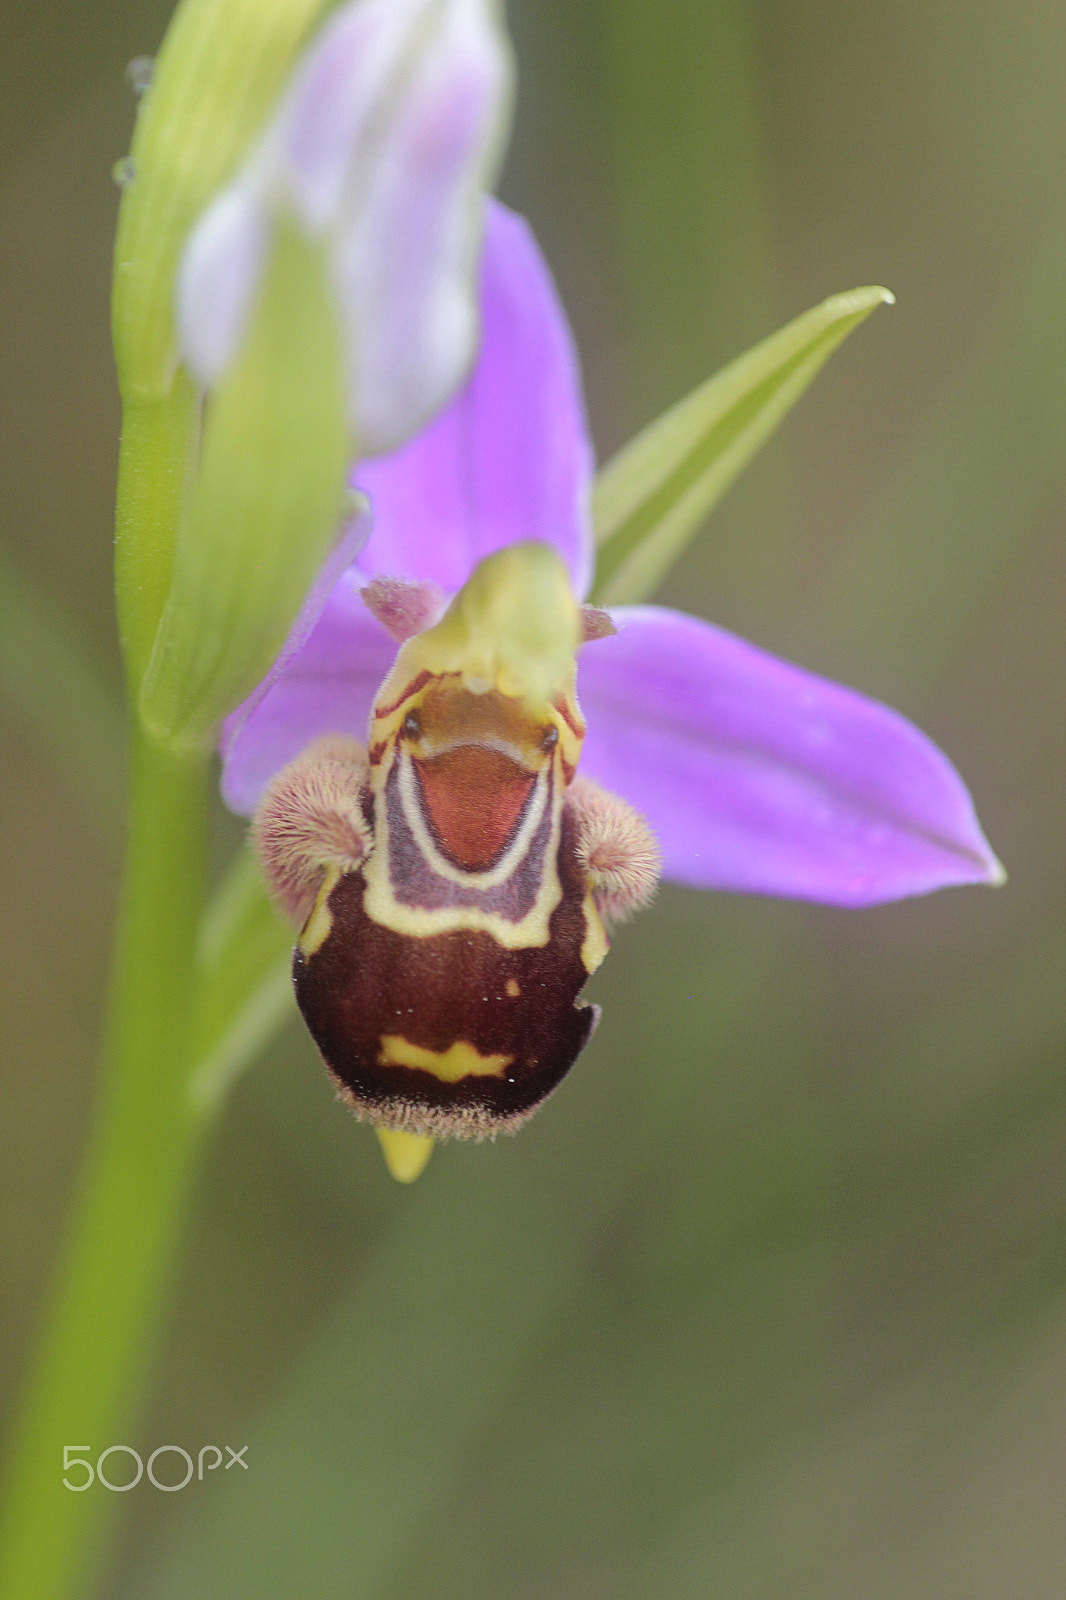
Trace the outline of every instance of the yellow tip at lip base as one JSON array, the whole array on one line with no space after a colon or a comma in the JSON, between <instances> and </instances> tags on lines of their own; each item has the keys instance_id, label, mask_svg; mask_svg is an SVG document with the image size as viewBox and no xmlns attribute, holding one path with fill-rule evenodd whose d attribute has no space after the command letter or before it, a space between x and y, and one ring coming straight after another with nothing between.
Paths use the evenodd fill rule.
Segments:
<instances>
[{"instance_id":1,"label":"yellow tip at lip base","mask_svg":"<svg viewBox=\"0 0 1066 1600\"><path fill-rule=\"evenodd\" d=\"M481 561L437 625L411 639L402 647L379 695L379 704L390 705L423 670L439 677L456 675L471 693L482 694L494 690L524 702L531 715L548 715L557 697L573 700L576 650L582 639L581 611L570 589L566 568L556 551L546 544L528 541L506 546Z\"/></svg>"},{"instance_id":2,"label":"yellow tip at lip base","mask_svg":"<svg viewBox=\"0 0 1066 1600\"><path fill-rule=\"evenodd\" d=\"M435 1142L432 1136L412 1133L400 1130L377 1128L376 1132L390 1175L399 1182L409 1184L414 1182L424 1170L429 1160Z\"/></svg>"}]
</instances>

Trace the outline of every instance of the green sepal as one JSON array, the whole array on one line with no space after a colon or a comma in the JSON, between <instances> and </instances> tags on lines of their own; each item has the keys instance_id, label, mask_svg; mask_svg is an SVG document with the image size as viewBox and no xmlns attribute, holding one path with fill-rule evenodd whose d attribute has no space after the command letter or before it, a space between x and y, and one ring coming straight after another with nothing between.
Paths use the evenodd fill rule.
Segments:
<instances>
[{"instance_id":1,"label":"green sepal","mask_svg":"<svg viewBox=\"0 0 1066 1600\"><path fill-rule=\"evenodd\" d=\"M206 402L200 467L179 522L169 593L140 696L141 719L156 737L179 747L211 742L220 719L249 693L271 666L344 518L347 470L354 452L346 415L342 343L323 247L292 224L281 220L243 342L235 360Z\"/></svg>"},{"instance_id":2,"label":"green sepal","mask_svg":"<svg viewBox=\"0 0 1066 1600\"><path fill-rule=\"evenodd\" d=\"M130 701L136 702L146 672L171 583L177 527L195 476L200 429L201 396L186 370L180 367L165 398L149 400L128 399L123 406L116 502L115 543L115 585L116 609Z\"/></svg>"},{"instance_id":3,"label":"green sepal","mask_svg":"<svg viewBox=\"0 0 1066 1600\"><path fill-rule=\"evenodd\" d=\"M177 264L194 222L234 171L273 108L304 39L337 0L181 0L154 63L152 81L139 106L129 158L121 164L123 188L115 250L111 324L122 400L155 401L167 395L177 366L174 308Z\"/></svg>"},{"instance_id":4,"label":"green sepal","mask_svg":"<svg viewBox=\"0 0 1066 1600\"><path fill-rule=\"evenodd\" d=\"M720 498L803 393L834 349L878 305L894 301L888 290L870 286L834 296L804 314L730 364L657 419L614 456L599 473L593 490L593 518L598 555L593 600L602 605L633 603L652 594Z\"/></svg>"}]
</instances>

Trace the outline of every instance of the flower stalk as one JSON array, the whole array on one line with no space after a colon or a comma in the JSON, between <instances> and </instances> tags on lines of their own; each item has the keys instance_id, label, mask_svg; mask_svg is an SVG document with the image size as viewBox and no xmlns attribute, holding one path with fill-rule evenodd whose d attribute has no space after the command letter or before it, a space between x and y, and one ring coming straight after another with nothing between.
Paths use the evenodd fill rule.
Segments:
<instances>
[{"instance_id":1,"label":"flower stalk","mask_svg":"<svg viewBox=\"0 0 1066 1600\"><path fill-rule=\"evenodd\" d=\"M201 917L209 761L199 753L174 756L133 725L128 843L96 1114L56 1278L56 1287L9 1453L0 1535L0 1596L5 1600L57 1600L87 1588L101 1556L108 1514L116 1510L112 1495L74 1492L63 1485L65 1445L93 1456L131 1432L149 1363L204 1121L187 1092L196 935Z\"/></svg>"}]
</instances>

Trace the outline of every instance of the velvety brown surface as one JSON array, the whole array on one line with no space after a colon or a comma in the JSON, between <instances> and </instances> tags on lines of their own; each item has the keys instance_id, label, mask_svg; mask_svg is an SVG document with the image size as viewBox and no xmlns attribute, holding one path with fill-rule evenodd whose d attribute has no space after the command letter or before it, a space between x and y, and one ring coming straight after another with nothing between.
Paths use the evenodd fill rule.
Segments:
<instances>
[{"instance_id":1,"label":"velvety brown surface","mask_svg":"<svg viewBox=\"0 0 1066 1600\"><path fill-rule=\"evenodd\" d=\"M489 934L477 929L420 937L404 936L375 923L365 912L362 875L354 873L341 878L328 900L333 927L313 956L295 952L293 970L298 1004L330 1070L362 1110L384 1114L406 1103L457 1116L456 1133L472 1118L474 1132L527 1115L563 1078L589 1037L595 1018L594 1007L574 1004L588 976L580 954L586 934L583 877L573 855L572 828L565 816L558 861L563 897L551 918L549 943L539 948L506 950ZM473 1074L451 1084L426 1071L379 1063L382 1037L399 1035L415 1046L441 1053L463 1040L484 1056L503 1055L512 1060L499 1074Z\"/></svg>"}]
</instances>

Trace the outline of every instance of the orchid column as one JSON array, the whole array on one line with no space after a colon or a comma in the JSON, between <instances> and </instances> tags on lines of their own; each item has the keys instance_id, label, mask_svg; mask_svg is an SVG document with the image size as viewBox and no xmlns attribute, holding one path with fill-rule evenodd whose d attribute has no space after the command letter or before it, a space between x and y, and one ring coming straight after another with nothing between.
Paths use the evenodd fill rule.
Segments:
<instances>
[{"instance_id":1,"label":"orchid column","mask_svg":"<svg viewBox=\"0 0 1066 1600\"><path fill-rule=\"evenodd\" d=\"M203 910L204 831L210 762L219 723L266 673L314 585L324 595L363 537L346 482L352 459L397 446L433 414L463 377L477 346L476 275L485 192L502 142L510 87L509 52L489 0L368 0L334 9L320 0L186 0L177 10L140 109L123 191L115 260L113 330L123 412L116 532L116 589L130 709L131 789L127 858L96 1120L45 1333L20 1417L0 1530L0 1594L49 1600L89 1585L113 1496L85 1493L78 1473L64 1486L64 1447L90 1455L128 1435L205 1116L189 1087L196 940Z\"/></svg>"}]
</instances>

